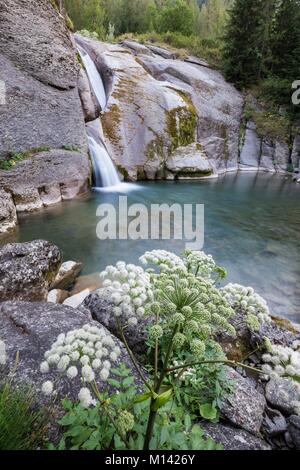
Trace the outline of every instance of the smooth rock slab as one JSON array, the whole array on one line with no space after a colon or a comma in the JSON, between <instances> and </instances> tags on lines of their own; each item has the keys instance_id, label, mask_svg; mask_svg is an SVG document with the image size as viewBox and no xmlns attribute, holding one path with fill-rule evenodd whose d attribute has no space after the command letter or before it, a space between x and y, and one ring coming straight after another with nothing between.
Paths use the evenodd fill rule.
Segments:
<instances>
[{"instance_id":1,"label":"smooth rock slab","mask_svg":"<svg viewBox=\"0 0 300 470\"><path fill-rule=\"evenodd\" d=\"M219 423L215 424L204 421L199 424L205 432L206 437L210 437L218 443L223 445L225 450L249 450L253 451L260 450L271 450L271 446L261 439L252 435L246 431L242 430L226 425L221 424Z\"/></svg>"},{"instance_id":2,"label":"smooth rock slab","mask_svg":"<svg viewBox=\"0 0 300 470\"><path fill-rule=\"evenodd\" d=\"M82 384L79 375L76 379L70 380L64 377L58 380L59 374L53 370L48 374L40 374L40 364L44 359L44 353L49 350L59 334L83 327L86 324L99 327L98 323L93 321L81 311L69 307L40 302L3 302L0 306L1 339L5 342L8 356L8 370L13 366L17 352L19 352L19 364L13 378L14 382L31 384L37 392L37 400L42 403L49 402L49 398L44 397L40 392L43 382L47 380L56 381L55 385L56 395L55 405L59 406L61 398L69 398L76 401ZM121 354L115 365L123 363L131 370L131 362L123 346L117 339L113 338L115 342L121 349ZM102 381L96 380L100 389L108 385Z\"/></svg>"},{"instance_id":3,"label":"smooth rock slab","mask_svg":"<svg viewBox=\"0 0 300 470\"><path fill-rule=\"evenodd\" d=\"M300 395L299 386L293 381L289 379L280 378L278 379L271 379L268 383L266 387L265 393L267 401L274 407L285 413L292 414L295 408L292 406L292 402L299 401Z\"/></svg>"},{"instance_id":4,"label":"smooth rock slab","mask_svg":"<svg viewBox=\"0 0 300 470\"><path fill-rule=\"evenodd\" d=\"M26 243L14 243L8 244L0 249L0 302L6 300L29 300L33 301L46 300L49 288L58 271L61 261L61 254L58 248L49 242L42 240L38 240Z\"/></svg>"},{"instance_id":5,"label":"smooth rock slab","mask_svg":"<svg viewBox=\"0 0 300 470\"><path fill-rule=\"evenodd\" d=\"M259 434L263 419L263 415L266 404L266 401L264 397L253 385L252 381L242 376L233 369L228 368L227 377L230 381L233 381L233 390L229 396L225 398L221 406L221 415L236 426L245 430L253 434Z\"/></svg>"}]
</instances>

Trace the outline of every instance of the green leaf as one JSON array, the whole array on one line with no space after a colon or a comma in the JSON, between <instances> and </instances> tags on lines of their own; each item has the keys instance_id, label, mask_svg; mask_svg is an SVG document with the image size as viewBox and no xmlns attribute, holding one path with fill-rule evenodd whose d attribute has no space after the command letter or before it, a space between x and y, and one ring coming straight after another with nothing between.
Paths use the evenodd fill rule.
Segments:
<instances>
[{"instance_id":1,"label":"green leaf","mask_svg":"<svg viewBox=\"0 0 300 470\"><path fill-rule=\"evenodd\" d=\"M155 400L152 406L152 411L156 411L161 408L171 399L173 392L173 391L174 390L170 389L165 392L159 395L158 396Z\"/></svg>"},{"instance_id":2,"label":"green leaf","mask_svg":"<svg viewBox=\"0 0 300 470\"><path fill-rule=\"evenodd\" d=\"M202 417L207 420L215 420L217 417L218 412L216 408L213 404L209 403L207 403L200 406L200 411L201 417Z\"/></svg>"},{"instance_id":3,"label":"green leaf","mask_svg":"<svg viewBox=\"0 0 300 470\"><path fill-rule=\"evenodd\" d=\"M129 377L125 378L122 382L123 387L128 387L134 383L134 378L132 377Z\"/></svg>"},{"instance_id":4,"label":"green leaf","mask_svg":"<svg viewBox=\"0 0 300 470\"><path fill-rule=\"evenodd\" d=\"M134 402L135 404L144 402L145 401L146 401L152 397L152 393L150 392L148 392L144 394L137 397Z\"/></svg>"}]
</instances>

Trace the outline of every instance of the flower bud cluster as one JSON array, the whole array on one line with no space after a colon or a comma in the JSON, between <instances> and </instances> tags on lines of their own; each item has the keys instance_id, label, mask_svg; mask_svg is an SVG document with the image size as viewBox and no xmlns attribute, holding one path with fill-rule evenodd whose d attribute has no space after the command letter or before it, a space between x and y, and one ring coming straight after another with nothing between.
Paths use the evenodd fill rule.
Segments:
<instances>
[{"instance_id":1,"label":"flower bud cluster","mask_svg":"<svg viewBox=\"0 0 300 470\"><path fill-rule=\"evenodd\" d=\"M109 266L99 275L103 281L103 286L107 289L114 304L114 313L116 317L121 317L127 320L129 325L134 326L138 323L138 319L145 317L145 306L148 302L153 300L153 295L150 275L143 270L143 268L130 264L119 261L115 266Z\"/></svg>"},{"instance_id":2,"label":"flower bud cluster","mask_svg":"<svg viewBox=\"0 0 300 470\"><path fill-rule=\"evenodd\" d=\"M73 330L65 334L63 333L59 335L50 350L46 351L44 356L45 360L40 364L40 370L42 374L48 374L53 368L71 380L80 375L82 382L87 384L99 379L106 381L110 375L111 363L115 363L118 359L121 353L121 349L116 344L112 336L106 332L103 328L87 324L80 329ZM42 392L46 395L51 395L54 390L54 384L50 381L46 381L42 386ZM81 389L79 396L80 401L85 405L89 402L88 397L87 389Z\"/></svg>"},{"instance_id":3,"label":"flower bud cluster","mask_svg":"<svg viewBox=\"0 0 300 470\"><path fill-rule=\"evenodd\" d=\"M245 287L237 284L229 284L221 289L224 298L236 312L241 312L246 315L246 323L251 330L256 331L259 329L259 325L262 325L271 321L270 312L267 303L259 294L255 293L253 288L249 287ZM254 318L255 315L258 319L258 323Z\"/></svg>"},{"instance_id":4,"label":"flower bud cluster","mask_svg":"<svg viewBox=\"0 0 300 470\"><path fill-rule=\"evenodd\" d=\"M299 400L293 403L295 413L300 415L300 341L295 341L290 348L280 345L272 345L272 350L262 356L263 363L262 369L268 376L274 379L287 378L293 380L294 384L299 390Z\"/></svg>"},{"instance_id":5,"label":"flower bud cluster","mask_svg":"<svg viewBox=\"0 0 300 470\"><path fill-rule=\"evenodd\" d=\"M158 265L161 271L165 271L174 270L174 268L179 268L186 271L185 263L181 258L173 253L163 250L154 250L150 252L147 252L139 258L140 262L144 265Z\"/></svg>"},{"instance_id":6,"label":"flower bud cluster","mask_svg":"<svg viewBox=\"0 0 300 470\"><path fill-rule=\"evenodd\" d=\"M216 264L212 256L208 255L201 251L185 251L184 256L185 265L186 265L189 272L192 272L199 277L210 279L212 274L216 269Z\"/></svg>"}]
</instances>

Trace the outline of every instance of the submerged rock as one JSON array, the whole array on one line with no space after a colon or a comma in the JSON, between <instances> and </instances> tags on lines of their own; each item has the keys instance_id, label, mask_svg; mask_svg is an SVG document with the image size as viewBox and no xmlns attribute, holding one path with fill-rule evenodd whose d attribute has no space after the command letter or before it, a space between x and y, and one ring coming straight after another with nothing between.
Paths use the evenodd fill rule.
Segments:
<instances>
[{"instance_id":1,"label":"submerged rock","mask_svg":"<svg viewBox=\"0 0 300 470\"><path fill-rule=\"evenodd\" d=\"M271 450L271 446L260 438L257 437L244 430L238 429L227 425L219 424L221 423L215 424L206 421L200 423L200 425L204 431L206 437L210 437L218 443L223 445L225 450L249 450L253 451L258 450Z\"/></svg>"},{"instance_id":2,"label":"submerged rock","mask_svg":"<svg viewBox=\"0 0 300 470\"><path fill-rule=\"evenodd\" d=\"M0 192L0 235L6 234L12 231L16 228L18 222L17 219L17 215L15 206L12 195L8 192L1 189Z\"/></svg>"},{"instance_id":3,"label":"submerged rock","mask_svg":"<svg viewBox=\"0 0 300 470\"><path fill-rule=\"evenodd\" d=\"M222 416L224 417L233 424L253 434L259 434L263 419L263 415L266 404L266 401L262 393L259 392L248 378L245 378L233 369L228 369L227 376L228 380L232 382L233 386L233 389L229 396L225 398L220 408Z\"/></svg>"},{"instance_id":4,"label":"submerged rock","mask_svg":"<svg viewBox=\"0 0 300 470\"><path fill-rule=\"evenodd\" d=\"M54 245L46 241L40 240L24 243L14 243L8 244L0 249L0 302L6 300L28 300L33 301L46 300L48 295L49 288L59 269L61 262L61 255L59 249Z\"/></svg>"}]
</instances>

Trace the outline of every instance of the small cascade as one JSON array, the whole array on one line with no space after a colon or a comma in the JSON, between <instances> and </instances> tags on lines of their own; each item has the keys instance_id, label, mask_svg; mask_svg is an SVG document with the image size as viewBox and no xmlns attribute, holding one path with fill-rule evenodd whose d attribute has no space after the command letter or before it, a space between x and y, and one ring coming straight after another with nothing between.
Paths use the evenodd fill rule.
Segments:
<instances>
[{"instance_id":1,"label":"small cascade","mask_svg":"<svg viewBox=\"0 0 300 470\"><path fill-rule=\"evenodd\" d=\"M103 82L101 76L96 67L93 61L89 55L82 47L77 44L78 50L85 67L91 86L98 101L101 107L101 110L104 111L106 107L107 101L106 94Z\"/></svg>"},{"instance_id":2,"label":"small cascade","mask_svg":"<svg viewBox=\"0 0 300 470\"><path fill-rule=\"evenodd\" d=\"M89 148L93 163L95 189L115 187L122 185L117 171L110 157L104 142L104 138L101 126L100 118L93 122L87 123L86 128ZM91 86L103 112L106 108L107 102L106 94L102 78L89 54L85 51L81 45L77 44L78 49L86 70Z\"/></svg>"},{"instance_id":3,"label":"small cascade","mask_svg":"<svg viewBox=\"0 0 300 470\"><path fill-rule=\"evenodd\" d=\"M95 184L96 188L104 187L108 187L120 185L121 182L119 176L115 167L109 155L103 140L100 121L96 120L87 124L86 129L87 131L88 143L93 162L94 176Z\"/></svg>"}]
</instances>

